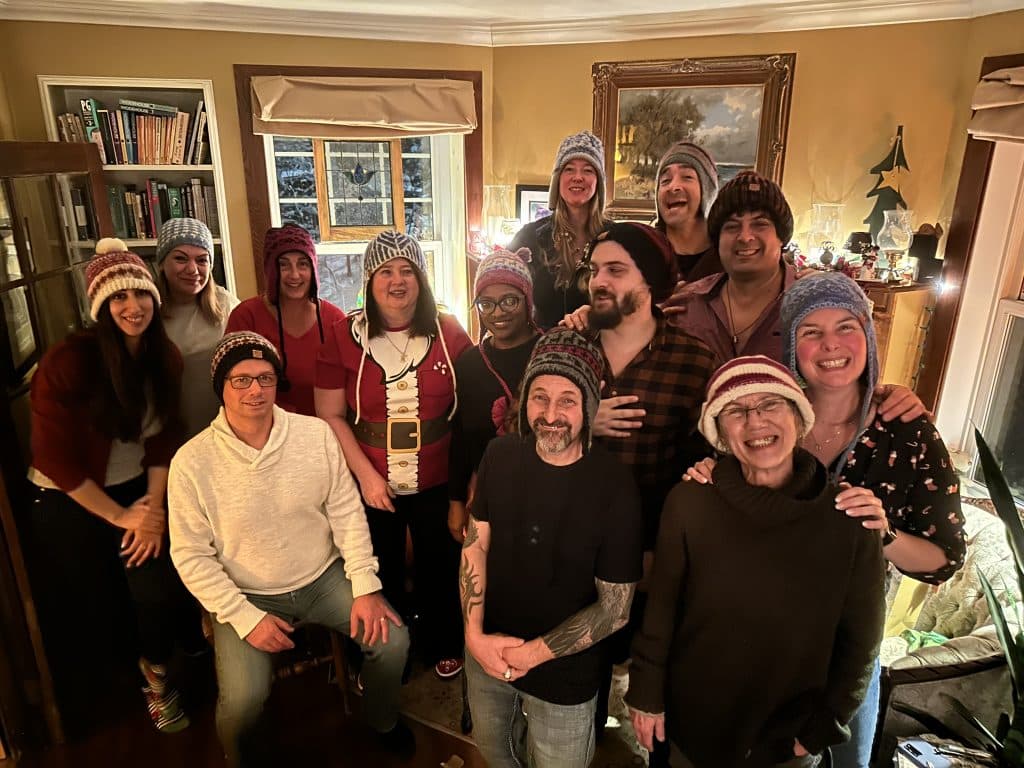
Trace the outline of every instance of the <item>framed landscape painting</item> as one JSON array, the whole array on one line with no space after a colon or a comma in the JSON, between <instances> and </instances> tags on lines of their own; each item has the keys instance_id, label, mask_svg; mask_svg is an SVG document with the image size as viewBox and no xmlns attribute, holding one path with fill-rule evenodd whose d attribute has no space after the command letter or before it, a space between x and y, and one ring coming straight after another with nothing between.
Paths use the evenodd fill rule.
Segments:
<instances>
[{"instance_id":1,"label":"framed landscape painting","mask_svg":"<svg viewBox=\"0 0 1024 768\"><path fill-rule=\"evenodd\" d=\"M657 162L671 144L682 140L691 141L707 149L715 160L723 184L744 169L753 169L781 183L795 64L795 53L631 62L600 62L593 64L594 98L593 130L604 142L608 175L608 214L617 219L641 219L654 216Z\"/></svg>"}]
</instances>

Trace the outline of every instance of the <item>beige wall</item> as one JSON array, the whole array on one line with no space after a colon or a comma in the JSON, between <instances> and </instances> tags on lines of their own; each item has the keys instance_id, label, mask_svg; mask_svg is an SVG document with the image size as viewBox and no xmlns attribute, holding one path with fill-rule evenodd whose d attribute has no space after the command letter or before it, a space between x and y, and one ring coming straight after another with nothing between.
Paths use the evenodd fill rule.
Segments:
<instances>
[{"instance_id":1,"label":"beige wall","mask_svg":"<svg viewBox=\"0 0 1024 768\"><path fill-rule=\"evenodd\" d=\"M557 143L567 134L592 125L591 63L599 61L783 52L798 53L783 185L798 216L798 233L814 200L846 203L844 228L857 228L872 206L864 196L874 181L866 171L886 154L896 125L902 123L911 170L902 192L922 223L950 214L961 159L970 94L984 56L1024 51L1024 10L971 20L805 32L667 39L622 43L497 48L249 34L23 22L0 22L0 59L6 91L0 86L0 132L9 106L15 137L26 140L46 138L36 75L193 77L213 79L227 191L226 195L238 291L243 296L252 295L255 287L232 65L236 63L470 69L484 72L485 176L496 183L547 183ZM114 49L103 45L103 40L117 40Z\"/></svg>"},{"instance_id":2,"label":"beige wall","mask_svg":"<svg viewBox=\"0 0 1024 768\"><path fill-rule=\"evenodd\" d=\"M243 164L241 152L233 67L234 63L479 70L484 73L484 112L490 114L491 50L478 47L256 34L23 22L0 22L0 36L8 50L1 54L16 137L27 141L47 138L36 75L70 75L203 78L212 79L226 186L226 196L237 290L241 297L253 295L257 288L251 248ZM485 131L485 167L489 167L489 132Z\"/></svg>"}]
</instances>

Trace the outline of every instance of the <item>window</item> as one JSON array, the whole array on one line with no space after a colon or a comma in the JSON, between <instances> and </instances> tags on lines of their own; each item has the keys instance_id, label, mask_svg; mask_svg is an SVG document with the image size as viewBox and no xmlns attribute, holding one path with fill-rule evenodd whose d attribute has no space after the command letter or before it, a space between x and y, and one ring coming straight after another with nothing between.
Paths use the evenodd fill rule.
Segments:
<instances>
[{"instance_id":1,"label":"window","mask_svg":"<svg viewBox=\"0 0 1024 768\"><path fill-rule=\"evenodd\" d=\"M379 232L393 227L418 239L426 257L430 282L439 302L466 324L467 316L465 289L465 209L462 141L460 136L417 137L377 142L342 141L266 136L272 223L278 226L285 222L300 224L314 235L320 262L321 296L348 311L362 306L362 255L369 240Z\"/></svg>"}]
</instances>

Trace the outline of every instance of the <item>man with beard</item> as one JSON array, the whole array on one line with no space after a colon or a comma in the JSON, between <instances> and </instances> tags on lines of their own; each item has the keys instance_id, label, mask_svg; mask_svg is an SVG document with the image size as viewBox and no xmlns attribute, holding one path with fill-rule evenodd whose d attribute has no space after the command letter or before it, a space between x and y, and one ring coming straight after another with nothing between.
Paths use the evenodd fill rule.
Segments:
<instances>
[{"instance_id":1,"label":"man with beard","mask_svg":"<svg viewBox=\"0 0 1024 768\"><path fill-rule=\"evenodd\" d=\"M467 647L466 670L477 746L491 768L503 768L527 764L536 767L587 768L594 752L594 714L603 665L598 642L626 623L635 586L641 575L641 521L634 487L627 469L591 440L603 366L600 350L576 332L557 329L540 338L524 374L518 433L492 439L482 460L463 547L460 578Z\"/></svg>"}]
</instances>

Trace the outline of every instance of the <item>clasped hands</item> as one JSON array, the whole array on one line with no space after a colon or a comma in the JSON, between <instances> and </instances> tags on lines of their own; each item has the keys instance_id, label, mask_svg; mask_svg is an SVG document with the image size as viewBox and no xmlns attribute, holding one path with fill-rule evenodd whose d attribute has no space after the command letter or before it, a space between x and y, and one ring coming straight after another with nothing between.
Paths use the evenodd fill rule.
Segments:
<instances>
[{"instance_id":1,"label":"clasped hands","mask_svg":"<svg viewBox=\"0 0 1024 768\"><path fill-rule=\"evenodd\" d=\"M146 494L124 510L117 520L118 526L125 529L121 544L121 555L125 560L125 566L130 568L140 566L150 558L158 557L161 553L166 525L166 513L162 506L153 506L151 496Z\"/></svg>"},{"instance_id":2,"label":"clasped hands","mask_svg":"<svg viewBox=\"0 0 1024 768\"><path fill-rule=\"evenodd\" d=\"M499 680L510 682L520 679L532 669L547 660L544 653L543 641L539 638L529 641L500 634L485 634L477 632L466 632L466 647L487 674Z\"/></svg>"}]
</instances>

